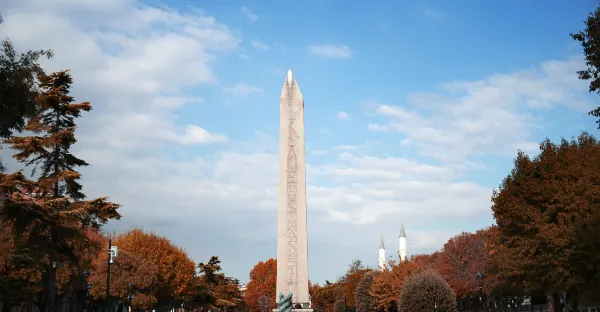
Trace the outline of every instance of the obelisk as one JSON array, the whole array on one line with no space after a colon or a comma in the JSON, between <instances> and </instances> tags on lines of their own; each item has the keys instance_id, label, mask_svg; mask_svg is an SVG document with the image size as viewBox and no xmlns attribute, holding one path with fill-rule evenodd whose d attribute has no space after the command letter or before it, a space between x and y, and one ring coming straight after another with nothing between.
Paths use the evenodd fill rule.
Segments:
<instances>
[{"instance_id":1,"label":"obelisk","mask_svg":"<svg viewBox=\"0 0 600 312\"><path fill-rule=\"evenodd\" d=\"M307 229L305 145L304 128L304 101L299 87L290 69L287 74L280 98L279 165L278 237L277 254L277 270L276 301L279 302L279 293L286 295L291 292L294 305L300 304L303 309L309 309L308 272Z\"/></svg>"}]
</instances>

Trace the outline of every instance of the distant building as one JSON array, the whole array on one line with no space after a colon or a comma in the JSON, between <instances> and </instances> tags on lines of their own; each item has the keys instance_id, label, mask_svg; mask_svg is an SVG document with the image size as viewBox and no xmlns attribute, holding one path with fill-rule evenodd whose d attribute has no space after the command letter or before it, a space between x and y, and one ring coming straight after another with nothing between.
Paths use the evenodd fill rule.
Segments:
<instances>
[{"instance_id":1,"label":"distant building","mask_svg":"<svg viewBox=\"0 0 600 312\"><path fill-rule=\"evenodd\" d=\"M407 241L404 226L402 222L401 224L399 238L398 253L398 257L399 261L407 261ZM383 235L381 235L380 242L378 252L378 268L382 271L386 269L386 256Z\"/></svg>"}]
</instances>

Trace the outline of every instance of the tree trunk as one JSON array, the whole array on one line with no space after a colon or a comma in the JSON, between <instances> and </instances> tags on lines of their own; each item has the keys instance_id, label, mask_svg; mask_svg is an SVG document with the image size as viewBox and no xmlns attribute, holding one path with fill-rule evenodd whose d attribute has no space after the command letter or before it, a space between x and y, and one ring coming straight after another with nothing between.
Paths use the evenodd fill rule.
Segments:
<instances>
[{"instance_id":1,"label":"tree trunk","mask_svg":"<svg viewBox=\"0 0 600 312\"><path fill-rule=\"evenodd\" d=\"M51 262L50 266L47 271L48 279L48 289L46 301L46 312L55 312L56 301L56 267ZM53 261L57 258L55 257L51 257L54 259Z\"/></svg>"},{"instance_id":2,"label":"tree trunk","mask_svg":"<svg viewBox=\"0 0 600 312\"><path fill-rule=\"evenodd\" d=\"M562 312L560 305L560 302L558 294L554 293L550 293L552 294L547 294L548 310L548 312Z\"/></svg>"}]
</instances>

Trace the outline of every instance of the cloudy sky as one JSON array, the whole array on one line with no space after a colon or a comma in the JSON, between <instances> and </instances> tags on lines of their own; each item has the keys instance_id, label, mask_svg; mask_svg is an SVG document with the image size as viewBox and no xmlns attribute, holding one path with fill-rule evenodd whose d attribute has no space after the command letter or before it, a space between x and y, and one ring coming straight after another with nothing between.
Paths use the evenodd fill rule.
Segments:
<instances>
[{"instance_id":1,"label":"cloudy sky","mask_svg":"<svg viewBox=\"0 0 600 312\"><path fill-rule=\"evenodd\" d=\"M585 83L578 81L575 72L583 66L580 49L568 34L583 27L582 22L597 1L454 1L273 1L171 0L9 0L0 2L5 21L0 27L0 37L10 37L19 50L46 48L53 49L56 58L42 63L47 70L71 69L74 79L73 93L78 101L92 101L95 110L81 119L76 154L93 165L83 170L85 190L90 198L107 195L122 205L123 220L109 224L108 230L121 232L134 225L165 235L200 262L218 254L226 272L245 282L254 263L276 256L277 148L279 97L287 69L292 69L305 97L308 178L309 269L311 281L334 280L354 258L376 266L379 237L384 236L389 255L395 254L400 223L405 223L410 255L439 249L448 238L463 231L473 231L493 224L489 197L509 172L518 148L534 155L541 139L575 136L584 129L596 134L594 120L586 114L598 96L588 95ZM9 160L9 169L21 168Z\"/></svg>"}]
</instances>

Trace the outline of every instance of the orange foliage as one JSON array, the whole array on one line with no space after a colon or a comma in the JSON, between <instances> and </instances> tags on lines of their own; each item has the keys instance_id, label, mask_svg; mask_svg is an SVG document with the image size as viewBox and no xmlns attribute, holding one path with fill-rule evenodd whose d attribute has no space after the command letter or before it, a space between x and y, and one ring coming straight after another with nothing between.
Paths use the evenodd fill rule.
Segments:
<instances>
[{"instance_id":1,"label":"orange foliage","mask_svg":"<svg viewBox=\"0 0 600 312\"><path fill-rule=\"evenodd\" d=\"M261 311L261 305L267 305L269 310L275 308L277 271L277 259L271 258L264 262L260 261L254 266L249 275L250 279L244 294L244 300L250 309L251 312L257 312Z\"/></svg>"},{"instance_id":2,"label":"orange foliage","mask_svg":"<svg viewBox=\"0 0 600 312\"><path fill-rule=\"evenodd\" d=\"M413 261L417 264L421 266L425 269L427 269L435 271L439 271L439 264L441 252L440 251L436 251L431 254L423 254L415 255L413 259Z\"/></svg>"},{"instance_id":3,"label":"orange foliage","mask_svg":"<svg viewBox=\"0 0 600 312\"><path fill-rule=\"evenodd\" d=\"M181 248L175 246L166 238L134 228L128 232L119 236L113 240L113 245L119 247L119 256L115 260L114 265L115 271L110 273L115 282L115 290L111 284L111 293L116 290L115 295L122 298L124 286L130 278L129 282L134 283L134 288L147 296L154 295L159 304L181 300L194 281L195 271L195 264ZM91 278L106 279L106 262L107 256L104 249L95 260ZM144 290L148 283L152 284L153 293L145 293ZM144 305L153 300L149 297L144 296ZM137 267L138 273L134 264L139 261ZM99 287L103 287L101 281ZM118 286L120 282L125 283Z\"/></svg>"},{"instance_id":4,"label":"orange foliage","mask_svg":"<svg viewBox=\"0 0 600 312\"><path fill-rule=\"evenodd\" d=\"M134 307L145 309L150 309L151 305L157 301L151 288L158 282L158 267L149 260L137 256L125 250L121 250L111 266L111 284L110 295L126 302L128 295L132 294L134 297ZM107 252L103 252L94 260L92 274L90 278L90 284L94 285L90 291L90 295L98 299L104 298L106 291L107 257Z\"/></svg>"},{"instance_id":5,"label":"orange foliage","mask_svg":"<svg viewBox=\"0 0 600 312\"><path fill-rule=\"evenodd\" d=\"M414 262L404 261L398 264L390 261L390 269L378 273L373 276L373 280L370 291L371 298L371 308L376 311L387 311L394 306L397 306L397 304L401 289L407 277L416 272L422 271L423 269L420 265Z\"/></svg>"},{"instance_id":6,"label":"orange foliage","mask_svg":"<svg viewBox=\"0 0 600 312\"><path fill-rule=\"evenodd\" d=\"M355 310L355 297L356 289L358 284L366 273L372 271L368 269L360 269L360 270L347 274L345 278L345 283L343 283L342 289L343 295L345 299L346 308L351 310Z\"/></svg>"},{"instance_id":7,"label":"orange foliage","mask_svg":"<svg viewBox=\"0 0 600 312\"><path fill-rule=\"evenodd\" d=\"M313 309L318 312L333 312L338 294L338 288L339 288L337 284L332 284L323 286L315 285L313 288L313 293L311 296L311 304Z\"/></svg>"},{"instance_id":8,"label":"orange foliage","mask_svg":"<svg viewBox=\"0 0 600 312\"><path fill-rule=\"evenodd\" d=\"M446 279L458 298L465 298L476 293L480 286L480 282L475 278L478 273L486 273L486 264L488 253L485 247L484 235L480 230L474 234L470 233L462 233L450 239L444 246L440 255L439 268L439 273Z\"/></svg>"}]
</instances>

